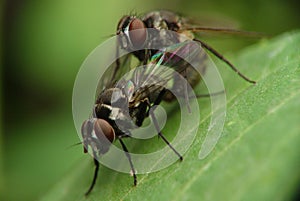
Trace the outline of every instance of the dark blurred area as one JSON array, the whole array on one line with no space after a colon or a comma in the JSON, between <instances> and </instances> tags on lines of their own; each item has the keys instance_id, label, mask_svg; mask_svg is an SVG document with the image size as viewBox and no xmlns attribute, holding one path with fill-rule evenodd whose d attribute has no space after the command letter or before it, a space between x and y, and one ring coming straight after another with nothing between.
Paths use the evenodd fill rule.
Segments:
<instances>
[{"instance_id":1,"label":"dark blurred area","mask_svg":"<svg viewBox=\"0 0 300 201\"><path fill-rule=\"evenodd\" d=\"M201 19L201 18L232 22L240 29L262 32L274 35L300 28L300 9L299 2L295 0L276 0L272 1L256 0L223 0L213 1L179 0L167 1L157 0L142 2L137 0L133 1L102 1L40 0L8 0L3 3L2 47L3 45L2 94L3 110L1 159L3 170L0 180L4 181L3 200L31 200L36 199L49 190L53 184L61 178L82 155L81 147L65 149L69 146L79 141L72 119L72 89L77 72L87 55L99 44L114 33L119 19L124 15L133 11L140 13L156 9L168 9ZM222 37L217 39L208 38L216 48L224 51L237 51L247 44L242 38L237 40L227 39ZM18 193L14 192L18 188Z\"/></svg>"}]
</instances>

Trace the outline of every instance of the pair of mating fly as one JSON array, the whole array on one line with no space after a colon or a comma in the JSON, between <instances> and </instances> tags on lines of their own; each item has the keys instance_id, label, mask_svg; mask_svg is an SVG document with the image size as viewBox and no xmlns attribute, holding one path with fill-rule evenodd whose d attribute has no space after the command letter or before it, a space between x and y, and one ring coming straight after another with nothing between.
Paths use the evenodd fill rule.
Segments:
<instances>
[{"instance_id":1,"label":"pair of mating fly","mask_svg":"<svg viewBox=\"0 0 300 201\"><path fill-rule=\"evenodd\" d=\"M168 141L161 132L156 118L153 112L154 106L159 105L162 100L171 101L175 99L173 93L165 86L171 81L178 84L182 78L193 87L197 85L201 80L199 72L205 73L204 61L206 58L203 49L207 50L223 61L242 78L248 82L255 83L242 74L226 59L221 54L205 43L194 37L194 33L205 31L217 31L233 33L239 33L240 31L227 29L209 28L198 27L190 23L191 20L169 11L154 11L146 14L141 17L131 16L124 16L120 21L117 28L118 42L118 46L130 53L117 59L111 66L100 81L92 116L82 124L82 132L84 152L88 153L88 147L90 147L94 158L95 168L94 178L90 187L86 193L87 196L94 187L97 177L99 166L98 158L109 150L111 143L118 139L129 162L134 180L134 185L138 184L133 163L127 148L123 141L123 138L132 136L130 130L141 126L145 118L151 117L159 137L171 148L181 161L182 157ZM134 69L129 79L122 78L127 72L131 70L128 64L131 57L136 57L143 67ZM173 90L182 91L183 98L188 99L188 92L185 86L181 86ZM183 58L191 57L197 65L196 69L188 62ZM195 42L204 49L194 48ZM169 68L160 68L160 66L166 66ZM119 53L117 50L117 58Z\"/></svg>"}]
</instances>

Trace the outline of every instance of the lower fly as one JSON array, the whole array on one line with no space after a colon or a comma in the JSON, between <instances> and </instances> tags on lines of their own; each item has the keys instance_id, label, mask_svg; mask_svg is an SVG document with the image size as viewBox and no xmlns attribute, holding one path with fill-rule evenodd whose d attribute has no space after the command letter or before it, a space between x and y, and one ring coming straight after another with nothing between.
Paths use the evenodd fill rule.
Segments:
<instances>
[{"instance_id":1,"label":"lower fly","mask_svg":"<svg viewBox=\"0 0 300 201\"><path fill-rule=\"evenodd\" d=\"M158 121L154 113L155 107L161 103L172 90L176 90L183 93L185 88L175 87L175 85L184 86L179 83L186 79L179 75L189 68L192 65L180 58L185 56L185 54L194 55L194 60L199 59L199 49L196 48L194 42L187 42L179 45L175 45L157 52L149 61L147 65L140 67L133 68L127 76L120 76L123 74L112 73L121 77L113 77L113 79L105 79L105 82L99 85L100 89L95 102L91 117L83 122L81 130L85 154L91 147L91 152L94 158L95 170L93 181L89 189L86 193L87 196L92 190L95 184L99 167L99 157L105 154L109 151L111 144L118 140L129 162L135 185L137 184L136 170L128 150L123 139L133 136L131 132L137 128L141 127L145 119L149 117L152 119L157 134L170 148L177 156L179 160L183 159L182 155L178 152L163 134L160 129ZM111 68L116 69L116 63ZM194 51L185 51L186 49ZM175 57L179 55L182 57Z\"/></svg>"}]
</instances>

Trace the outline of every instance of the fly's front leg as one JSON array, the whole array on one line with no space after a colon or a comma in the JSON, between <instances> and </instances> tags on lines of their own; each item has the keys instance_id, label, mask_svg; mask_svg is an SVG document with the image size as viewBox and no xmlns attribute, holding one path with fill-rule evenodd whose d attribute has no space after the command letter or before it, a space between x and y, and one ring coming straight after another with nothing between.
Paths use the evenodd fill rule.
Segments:
<instances>
[{"instance_id":1,"label":"fly's front leg","mask_svg":"<svg viewBox=\"0 0 300 201\"><path fill-rule=\"evenodd\" d=\"M95 152L93 152L93 153L95 168L93 180L88 190L85 194L87 196L93 189L96 183L98 173L99 169L99 165L100 167L98 160L97 161L97 156Z\"/></svg>"}]
</instances>

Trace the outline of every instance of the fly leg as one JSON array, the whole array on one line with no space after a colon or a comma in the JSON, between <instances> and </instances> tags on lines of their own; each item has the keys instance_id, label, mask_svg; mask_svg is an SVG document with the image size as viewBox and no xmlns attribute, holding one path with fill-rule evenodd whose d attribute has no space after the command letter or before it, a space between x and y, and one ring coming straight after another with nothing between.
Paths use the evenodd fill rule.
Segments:
<instances>
[{"instance_id":1,"label":"fly leg","mask_svg":"<svg viewBox=\"0 0 300 201\"><path fill-rule=\"evenodd\" d=\"M150 115L153 121L155 127L158 133L158 136L162 138L166 144L170 147L179 158L181 162L183 159L183 158L169 142L161 132L159 126L159 125L155 116L152 109L151 111L150 109Z\"/></svg>"},{"instance_id":2,"label":"fly leg","mask_svg":"<svg viewBox=\"0 0 300 201\"><path fill-rule=\"evenodd\" d=\"M93 154L94 156L94 160L95 168L93 180L91 184L91 185L88 190L85 194L86 197L90 192L91 192L94 187L96 182L99 169L99 163L96 157L97 157L95 153Z\"/></svg>"},{"instance_id":3,"label":"fly leg","mask_svg":"<svg viewBox=\"0 0 300 201\"><path fill-rule=\"evenodd\" d=\"M131 169L132 174L134 179L134 186L138 185L137 184L137 178L134 167L131 157L126 146L122 140L120 136L119 138L118 138L123 150L124 151L126 156L128 159Z\"/></svg>"},{"instance_id":4,"label":"fly leg","mask_svg":"<svg viewBox=\"0 0 300 201\"><path fill-rule=\"evenodd\" d=\"M176 150L169 142L161 132L159 126L159 125L155 116L153 112L154 112L156 105L158 105L161 101L163 97L165 94L166 90L164 89L163 89L158 96L158 97L154 102L153 106L150 106L149 102L148 104L151 109L148 110L148 115L150 114L151 117L153 121L155 127L158 133L158 137L161 137L164 141L174 152L179 158L181 162L183 159L183 158L180 153L179 154Z\"/></svg>"},{"instance_id":5,"label":"fly leg","mask_svg":"<svg viewBox=\"0 0 300 201\"><path fill-rule=\"evenodd\" d=\"M205 49L209 51L213 54L218 58L224 62L235 72L242 78L248 82L253 84L257 84L255 83L257 82L250 79L243 74L230 62L222 55L220 53L210 46L202 41L198 39L192 39L195 41L200 43Z\"/></svg>"}]
</instances>

